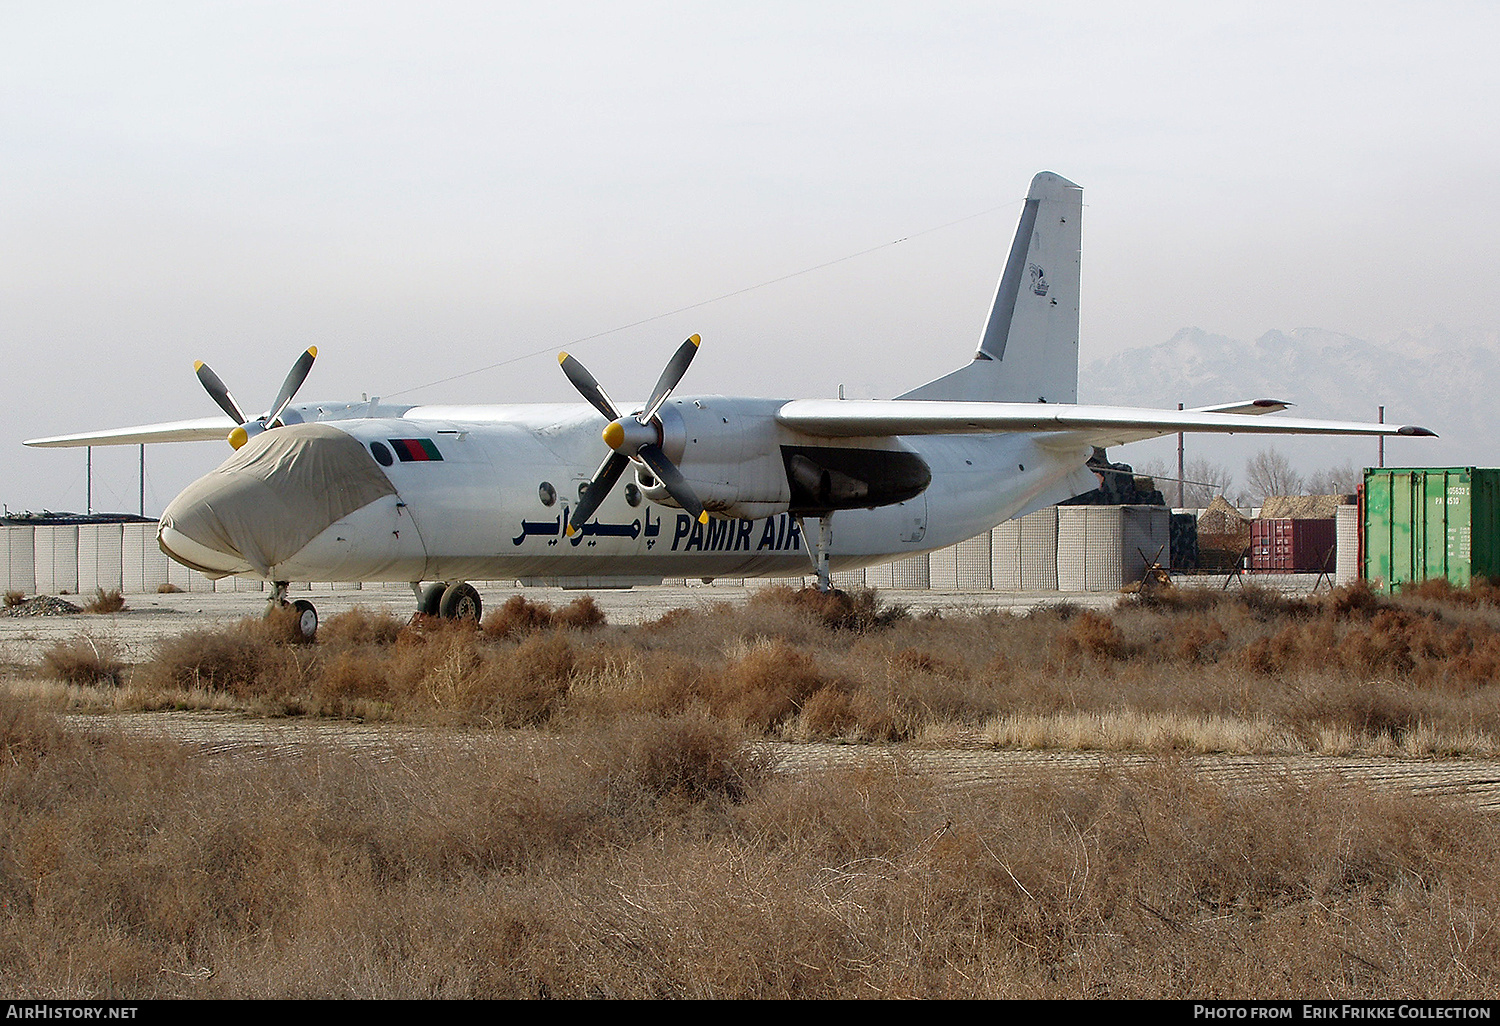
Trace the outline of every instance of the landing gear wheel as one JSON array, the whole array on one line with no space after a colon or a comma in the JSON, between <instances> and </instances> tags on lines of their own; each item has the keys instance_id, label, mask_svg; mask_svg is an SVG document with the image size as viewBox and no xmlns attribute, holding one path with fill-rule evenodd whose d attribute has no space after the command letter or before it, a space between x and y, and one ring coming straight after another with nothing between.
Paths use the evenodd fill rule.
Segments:
<instances>
[{"instance_id":1,"label":"landing gear wheel","mask_svg":"<svg viewBox=\"0 0 1500 1026\"><path fill-rule=\"evenodd\" d=\"M318 615L312 603L306 600L297 600L292 604L297 616L296 629L302 640L310 642L315 639L318 623Z\"/></svg>"},{"instance_id":2,"label":"landing gear wheel","mask_svg":"<svg viewBox=\"0 0 1500 1026\"><path fill-rule=\"evenodd\" d=\"M435 582L422 589L418 604L418 613L425 616L436 617L441 615L441 602L447 587L446 582Z\"/></svg>"},{"instance_id":3,"label":"landing gear wheel","mask_svg":"<svg viewBox=\"0 0 1500 1026\"><path fill-rule=\"evenodd\" d=\"M443 593L439 608L440 614L446 619L459 619L477 622L481 617L482 603L478 592L469 584L461 582L449 586Z\"/></svg>"}]
</instances>

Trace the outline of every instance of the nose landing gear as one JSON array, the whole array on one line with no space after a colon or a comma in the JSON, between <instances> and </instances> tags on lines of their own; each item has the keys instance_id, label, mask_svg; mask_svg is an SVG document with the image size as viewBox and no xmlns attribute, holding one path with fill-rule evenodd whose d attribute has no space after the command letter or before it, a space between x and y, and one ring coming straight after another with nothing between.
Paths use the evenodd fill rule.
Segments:
<instances>
[{"instance_id":1,"label":"nose landing gear","mask_svg":"<svg viewBox=\"0 0 1500 1026\"><path fill-rule=\"evenodd\" d=\"M318 615L314 606L310 601L300 599L289 603L286 598L289 582L279 581L273 583L273 588L268 599L267 616L290 605L296 611L296 630L301 639L309 642L315 639L318 623Z\"/></svg>"}]
</instances>

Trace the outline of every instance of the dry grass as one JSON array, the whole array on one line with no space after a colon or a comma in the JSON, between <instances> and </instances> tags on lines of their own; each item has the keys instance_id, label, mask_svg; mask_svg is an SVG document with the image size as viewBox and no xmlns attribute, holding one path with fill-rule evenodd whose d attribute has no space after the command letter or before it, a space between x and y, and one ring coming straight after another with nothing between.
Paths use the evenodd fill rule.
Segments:
<instances>
[{"instance_id":1,"label":"dry grass","mask_svg":"<svg viewBox=\"0 0 1500 1026\"><path fill-rule=\"evenodd\" d=\"M1020 780L1001 788L944 790L890 762L797 779L772 772L725 722L704 712L641 718L507 746L369 760L333 751L260 760L200 756L173 745L93 738L23 704L0 700L0 959L9 992L31 998L1034 998L1245 998L1307 993L1329 998L1488 998L1500 985L1500 887L1492 870L1500 822L1474 811L1345 787L1278 785L1258 789L1208 784L1179 767L1105 773L1073 787Z\"/></svg>"},{"instance_id":2,"label":"dry grass","mask_svg":"<svg viewBox=\"0 0 1500 1026\"><path fill-rule=\"evenodd\" d=\"M12 608L21 605L25 600L25 595L24 591L18 590L7 590L4 594L4 606Z\"/></svg>"}]
</instances>

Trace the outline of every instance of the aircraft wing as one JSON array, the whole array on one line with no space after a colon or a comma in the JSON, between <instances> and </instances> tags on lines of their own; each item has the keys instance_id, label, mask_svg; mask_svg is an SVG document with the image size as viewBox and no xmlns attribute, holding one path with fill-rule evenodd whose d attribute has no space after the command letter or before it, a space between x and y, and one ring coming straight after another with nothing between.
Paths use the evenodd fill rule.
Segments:
<instances>
[{"instance_id":1,"label":"aircraft wing","mask_svg":"<svg viewBox=\"0 0 1500 1026\"><path fill-rule=\"evenodd\" d=\"M823 437L868 437L931 434L1032 433L1054 436L1059 444L1117 445L1180 432L1432 436L1434 432L1418 426L1269 417L1209 410L1161 410L1063 404L949 401L937 400L792 400L782 406L775 417L780 424L805 434ZM1243 408L1245 403L1235 403L1228 408Z\"/></svg>"},{"instance_id":2,"label":"aircraft wing","mask_svg":"<svg viewBox=\"0 0 1500 1026\"><path fill-rule=\"evenodd\" d=\"M212 440L224 440L236 424L227 415L190 420L176 421L82 433L54 436L25 440L23 444L35 447L73 447Z\"/></svg>"}]
</instances>

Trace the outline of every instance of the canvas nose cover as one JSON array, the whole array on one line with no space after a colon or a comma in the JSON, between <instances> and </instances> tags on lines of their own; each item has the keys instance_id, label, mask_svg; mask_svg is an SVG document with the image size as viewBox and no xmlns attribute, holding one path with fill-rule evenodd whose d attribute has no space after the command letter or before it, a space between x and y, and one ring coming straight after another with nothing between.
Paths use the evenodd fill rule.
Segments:
<instances>
[{"instance_id":1,"label":"canvas nose cover","mask_svg":"<svg viewBox=\"0 0 1500 1026\"><path fill-rule=\"evenodd\" d=\"M395 495L395 489L361 442L334 427L317 424L283 426L256 436L214 471L196 481L175 498L162 515L158 536L162 540L171 530L212 552L243 562L261 575L271 577L273 568L294 556L322 531L349 514L386 495ZM234 572L227 567L200 566L169 549L163 539L162 548L169 556L211 573Z\"/></svg>"}]
</instances>

